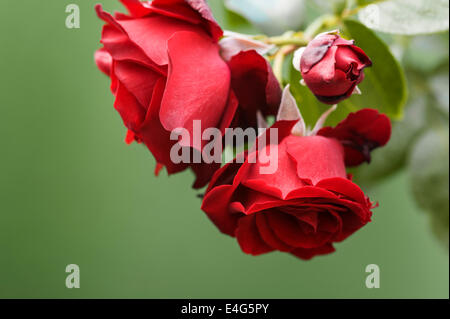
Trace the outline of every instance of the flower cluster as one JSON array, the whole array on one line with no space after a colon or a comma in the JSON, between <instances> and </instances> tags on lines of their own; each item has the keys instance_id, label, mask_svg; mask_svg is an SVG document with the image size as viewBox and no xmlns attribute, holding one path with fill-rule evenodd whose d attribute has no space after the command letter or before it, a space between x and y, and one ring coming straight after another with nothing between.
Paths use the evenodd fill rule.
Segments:
<instances>
[{"instance_id":1,"label":"flower cluster","mask_svg":"<svg viewBox=\"0 0 450 319\"><path fill-rule=\"evenodd\" d=\"M265 55L277 48L272 45L257 41L249 36L222 31L204 0L154 0L150 2L135 0L120 0L129 12L112 15L96 5L97 15L105 22L101 39L103 47L94 54L97 65L111 80L111 90L115 97L114 107L120 115L127 130L126 143L137 142L145 145L157 160L156 174L164 167L170 175L189 169L196 174L195 189L208 185L201 207L220 231L236 238L244 253L257 255L277 250L307 259L334 251L333 242L340 242L371 220L373 204L347 174L346 168L370 161L370 151L389 142L391 128L389 118L375 110L364 109L350 115L336 127L323 127L328 114L334 110L334 106L320 118L314 128L307 129L288 85L283 91ZM365 53L351 41L343 39L335 31L318 36L295 54L294 65L302 74L304 83L324 103L335 104L358 91L357 85L364 79L363 69L372 63ZM216 161L208 161L206 154L221 154L226 136L231 128L243 132L259 129L248 149L223 167ZM276 116L276 122L269 129L265 123L267 116ZM174 156L189 150L187 159L174 161ZM275 164L276 170L263 171L268 159Z\"/></svg>"}]
</instances>

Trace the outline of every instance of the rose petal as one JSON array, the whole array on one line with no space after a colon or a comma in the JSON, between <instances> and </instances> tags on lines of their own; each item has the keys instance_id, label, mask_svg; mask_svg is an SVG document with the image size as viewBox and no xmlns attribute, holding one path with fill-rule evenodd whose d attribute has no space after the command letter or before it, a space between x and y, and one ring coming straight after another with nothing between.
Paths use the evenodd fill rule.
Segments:
<instances>
[{"instance_id":1,"label":"rose petal","mask_svg":"<svg viewBox=\"0 0 450 319\"><path fill-rule=\"evenodd\" d=\"M317 64L322 61L327 54L330 48L333 44L337 37L336 35L325 34L317 37L310 42L302 54L301 62L300 64L302 73L307 73Z\"/></svg>"},{"instance_id":2,"label":"rose petal","mask_svg":"<svg viewBox=\"0 0 450 319\"><path fill-rule=\"evenodd\" d=\"M201 34L206 34L201 28L179 20L161 16L151 16L146 18L129 20L124 20L116 21L124 30L132 42L133 42L143 50L148 57L158 65L167 65L169 62L167 53L168 47L168 40L175 34L181 31L189 31ZM191 46L195 44L190 44Z\"/></svg>"},{"instance_id":3,"label":"rose petal","mask_svg":"<svg viewBox=\"0 0 450 319\"><path fill-rule=\"evenodd\" d=\"M379 147L383 146L389 141L391 134L391 124L389 118L383 114L380 114L377 110L369 109L364 109L355 113L351 113L348 117L334 128L326 127L319 131L318 135L334 138L340 141L344 147L345 155L345 162L347 166L355 166L359 165L365 161L370 162L370 152Z\"/></svg>"},{"instance_id":4,"label":"rose petal","mask_svg":"<svg viewBox=\"0 0 450 319\"><path fill-rule=\"evenodd\" d=\"M172 147L177 141L170 141L170 132L166 131L162 126L159 119L159 112L162 98L164 93L165 85L164 79L160 79L156 84L153 93L150 105L146 115L145 121L140 128L140 134L144 143L149 149L158 162L165 166L169 174L173 174L186 169L187 165L185 164L179 164L177 165L173 163L170 157L170 151Z\"/></svg>"},{"instance_id":5,"label":"rose petal","mask_svg":"<svg viewBox=\"0 0 450 319\"><path fill-rule=\"evenodd\" d=\"M206 193L204 199L202 203L201 209L205 212L210 219L217 227L220 231L230 236L234 237L238 222L238 221L242 216L239 214L232 214L229 209L229 205L231 197L233 193L233 188L229 185L222 185L213 188L213 189Z\"/></svg>"},{"instance_id":6,"label":"rose petal","mask_svg":"<svg viewBox=\"0 0 450 319\"><path fill-rule=\"evenodd\" d=\"M104 73L109 76L111 71L112 62L112 58L110 54L103 48L96 51L95 54L94 58L98 68Z\"/></svg>"},{"instance_id":7,"label":"rose petal","mask_svg":"<svg viewBox=\"0 0 450 319\"><path fill-rule=\"evenodd\" d=\"M245 180L241 183L247 187L259 192L273 196L283 200L291 190L303 187L305 184L298 177L296 173L296 162L291 159L286 151L286 143L282 143L276 148L271 148L272 152L276 150L278 154L275 159L277 160L277 169L271 174L262 174L261 165L259 162L252 165ZM265 150L260 150L260 152L265 152Z\"/></svg>"},{"instance_id":8,"label":"rose petal","mask_svg":"<svg viewBox=\"0 0 450 319\"><path fill-rule=\"evenodd\" d=\"M138 18L142 17L151 13L152 11L149 6L139 0L120 0L120 1L127 9L132 16Z\"/></svg>"},{"instance_id":9,"label":"rose petal","mask_svg":"<svg viewBox=\"0 0 450 319\"><path fill-rule=\"evenodd\" d=\"M329 139L319 136L297 137L293 136L286 139L286 150L292 159L296 164L296 171L299 178L307 179L311 180L314 185L324 179L332 177L337 177L346 178L346 171L344 163L344 156L343 149L339 142L333 139Z\"/></svg>"},{"instance_id":10,"label":"rose petal","mask_svg":"<svg viewBox=\"0 0 450 319\"><path fill-rule=\"evenodd\" d=\"M342 96L347 94L351 90L351 94L356 84L353 80L348 79L346 73L338 69L335 70L333 65L333 70L331 74L331 69L326 69L330 66L325 64L323 68L321 68L322 64L317 64L318 68L313 68L308 74L307 80L305 79L306 84L313 92L316 96L333 98ZM324 78L325 75L328 78Z\"/></svg>"},{"instance_id":11,"label":"rose petal","mask_svg":"<svg viewBox=\"0 0 450 319\"><path fill-rule=\"evenodd\" d=\"M323 179L317 183L316 187L327 189L328 191L332 191L336 193L344 195L349 198L363 205L366 205L366 198L359 186L347 179L343 178L335 177L337 178L331 178Z\"/></svg>"},{"instance_id":12,"label":"rose petal","mask_svg":"<svg viewBox=\"0 0 450 319\"><path fill-rule=\"evenodd\" d=\"M121 116L125 126L136 133L145 118L146 111L138 101L134 95L130 93L122 83L118 83L118 87L116 93L116 98L114 106Z\"/></svg>"},{"instance_id":13,"label":"rose petal","mask_svg":"<svg viewBox=\"0 0 450 319\"><path fill-rule=\"evenodd\" d=\"M239 101L238 120L237 126L245 128L250 127L256 128L257 111L261 111L264 116L275 115L281 100L281 88L273 73L272 69L268 61L254 50L240 52L229 61L229 66L231 70L231 85Z\"/></svg>"},{"instance_id":14,"label":"rose petal","mask_svg":"<svg viewBox=\"0 0 450 319\"><path fill-rule=\"evenodd\" d=\"M167 75L167 67L161 66L156 65L135 43L133 43L125 33L116 27L109 25L105 25L102 32L102 37L101 42L104 46L105 50L109 52L113 59L117 61L127 60L142 64L163 75Z\"/></svg>"},{"instance_id":15,"label":"rose petal","mask_svg":"<svg viewBox=\"0 0 450 319\"><path fill-rule=\"evenodd\" d=\"M192 135L193 125L193 120L202 120L201 125L203 129L218 126L227 106L230 84L230 75L228 67L218 54L218 46L207 37L196 33L183 31L175 34L169 41L169 51L170 59L169 74L160 112L161 123L169 132L180 127L186 128Z\"/></svg>"},{"instance_id":16,"label":"rose petal","mask_svg":"<svg viewBox=\"0 0 450 319\"><path fill-rule=\"evenodd\" d=\"M142 106L146 109L148 108L153 93L153 89L157 81L160 77L160 75L150 69L135 63L128 61L117 61L115 65L114 71L115 75L120 82L126 87L128 91L134 95Z\"/></svg>"},{"instance_id":17,"label":"rose petal","mask_svg":"<svg viewBox=\"0 0 450 319\"><path fill-rule=\"evenodd\" d=\"M211 10L205 0L154 0L151 4L153 8L165 9L163 11L174 14L178 19L183 17L188 18L190 22L193 22L196 17L187 11L186 8L192 8L197 15L198 12L198 16L202 18L203 25L209 32L213 38L217 42L221 38L223 34L222 30L214 18Z\"/></svg>"},{"instance_id":18,"label":"rose petal","mask_svg":"<svg viewBox=\"0 0 450 319\"><path fill-rule=\"evenodd\" d=\"M285 243L276 236L274 232L271 228L267 220L267 217L265 213L259 213L255 214L256 218L256 224L261 237L267 245L275 249L285 252L290 252L293 248Z\"/></svg>"},{"instance_id":19,"label":"rose petal","mask_svg":"<svg viewBox=\"0 0 450 319\"><path fill-rule=\"evenodd\" d=\"M316 248L321 246L328 242L328 241L332 236L332 234L322 233L321 232L306 234L299 226L298 219L288 214L283 213L279 211L271 211L267 213L268 221L270 227L274 232L278 238L291 247L300 248Z\"/></svg>"},{"instance_id":20,"label":"rose petal","mask_svg":"<svg viewBox=\"0 0 450 319\"><path fill-rule=\"evenodd\" d=\"M258 231L255 220L255 215L250 215L239 219L238 224L236 231L236 237L241 248L243 252L253 255L258 255L266 253L273 251L273 249L264 242L261 237Z\"/></svg>"}]
</instances>

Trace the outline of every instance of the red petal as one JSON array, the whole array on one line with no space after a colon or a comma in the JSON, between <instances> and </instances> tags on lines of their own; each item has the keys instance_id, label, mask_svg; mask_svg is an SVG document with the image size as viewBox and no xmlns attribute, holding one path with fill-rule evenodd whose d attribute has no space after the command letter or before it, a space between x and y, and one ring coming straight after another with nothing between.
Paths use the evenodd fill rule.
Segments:
<instances>
[{"instance_id":1,"label":"red petal","mask_svg":"<svg viewBox=\"0 0 450 319\"><path fill-rule=\"evenodd\" d=\"M210 9L204 0L155 0L151 2L142 2L138 0L120 0L134 18L140 18L154 14L158 14L195 24L202 25L211 35L217 42L223 34L222 30L215 20Z\"/></svg>"},{"instance_id":2,"label":"red petal","mask_svg":"<svg viewBox=\"0 0 450 319\"><path fill-rule=\"evenodd\" d=\"M311 180L314 185L324 179L336 177L346 178L346 169L344 163L344 155L342 146L335 140L318 136L299 137L291 136L285 140L287 147L286 149L292 160L296 162L296 171L299 178Z\"/></svg>"},{"instance_id":3,"label":"red petal","mask_svg":"<svg viewBox=\"0 0 450 319\"><path fill-rule=\"evenodd\" d=\"M145 118L146 111L137 100L134 95L130 93L122 83L119 83L116 94L116 99L114 105L115 109L119 112L126 127L135 132L139 130L140 125L141 125Z\"/></svg>"},{"instance_id":4,"label":"red petal","mask_svg":"<svg viewBox=\"0 0 450 319\"><path fill-rule=\"evenodd\" d=\"M371 67L372 65L372 61L362 49L354 45L351 46L351 47L353 51L357 54L362 64L363 62L364 66L365 67Z\"/></svg>"},{"instance_id":5,"label":"red petal","mask_svg":"<svg viewBox=\"0 0 450 319\"><path fill-rule=\"evenodd\" d=\"M389 119L385 114L380 114L377 110L369 109L364 109L355 113L351 113L348 117L334 128L326 127L319 131L318 135L338 139L344 147L345 155L345 162L347 166L355 166L359 165L365 161L370 162L370 152L375 149L384 145L389 141L391 134L391 124Z\"/></svg>"},{"instance_id":6,"label":"red petal","mask_svg":"<svg viewBox=\"0 0 450 319\"><path fill-rule=\"evenodd\" d=\"M213 38L217 42L221 38L223 34L222 30L214 18L211 10L205 0L155 0L152 2L152 6L155 7L165 8L172 12L179 13L179 7L189 5L189 7L198 12L202 19L204 27L208 29L209 32Z\"/></svg>"},{"instance_id":7,"label":"red petal","mask_svg":"<svg viewBox=\"0 0 450 319\"><path fill-rule=\"evenodd\" d=\"M107 13L101 10L101 7L98 7L98 14L106 20L108 24L103 27L101 43L103 43L105 48L110 54L114 60L130 60L149 67L163 75L167 74L166 66L159 66L148 57L142 49L137 44L132 42L122 27L117 22L114 18Z\"/></svg>"},{"instance_id":8,"label":"red petal","mask_svg":"<svg viewBox=\"0 0 450 319\"><path fill-rule=\"evenodd\" d=\"M173 174L181 171L187 168L187 164L174 164L170 157L170 151L172 147L177 141L170 141L170 132L166 131L159 121L159 114L161 102L164 93L165 85L164 80L161 79L156 83L150 105L146 115L145 121L140 128L140 134L144 143L149 149L158 162L165 166L169 174Z\"/></svg>"},{"instance_id":9,"label":"red petal","mask_svg":"<svg viewBox=\"0 0 450 319\"><path fill-rule=\"evenodd\" d=\"M230 86L230 76L228 67L218 54L219 50L218 45L212 42L208 37L192 32L177 32L169 41L169 51L170 59L169 74L160 112L161 124L169 131L182 127L188 129L192 136L193 120L201 120L202 129L213 127L218 127L227 106Z\"/></svg>"},{"instance_id":10,"label":"red petal","mask_svg":"<svg viewBox=\"0 0 450 319\"><path fill-rule=\"evenodd\" d=\"M291 250L294 248L288 245L279 238L278 238L274 232L270 227L265 213L255 213L256 219L256 223L261 237L267 245L276 249L280 251L287 252L293 251Z\"/></svg>"},{"instance_id":11,"label":"red petal","mask_svg":"<svg viewBox=\"0 0 450 319\"><path fill-rule=\"evenodd\" d=\"M357 66L354 71L357 71L358 76L361 70L368 66L368 61L370 61L363 51L358 48L358 49L362 51L357 51L353 48L357 48L356 46L340 46L336 53L336 68L341 70L347 72L349 68L354 64ZM363 60L361 58L364 56Z\"/></svg>"},{"instance_id":12,"label":"red petal","mask_svg":"<svg viewBox=\"0 0 450 319\"><path fill-rule=\"evenodd\" d=\"M350 202L346 200L342 200L342 204L347 206L349 208L348 212L339 215L342 221L342 228L341 233L337 235L334 239L334 241L339 242L344 240L369 222L372 215L372 212L366 207Z\"/></svg>"},{"instance_id":13,"label":"red petal","mask_svg":"<svg viewBox=\"0 0 450 319\"><path fill-rule=\"evenodd\" d=\"M117 22L127 34L132 42L133 42L143 50L150 59L159 65L164 65L168 64L167 45L169 39L176 33L182 31L190 31L203 34L206 33L200 28L191 24L182 21L161 16L151 16L143 19L123 20L117 21Z\"/></svg>"},{"instance_id":14,"label":"red petal","mask_svg":"<svg viewBox=\"0 0 450 319\"><path fill-rule=\"evenodd\" d=\"M128 91L134 95L142 106L146 109L148 108L153 93L153 89L157 81L160 77L160 75L148 68L138 64L128 61L117 61L114 69L114 73L118 80L126 87Z\"/></svg>"},{"instance_id":15,"label":"red petal","mask_svg":"<svg viewBox=\"0 0 450 319\"><path fill-rule=\"evenodd\" d=\"M245 180L242 182L245 186L259 192L282 199L286 198L287 194L294 189L300 188L306 185L298 177L296 171L296 162L291 159L286 151L286 143L283 142L275 148L271 147L266 153L277 151L277 155L275 158L277 161L276 165L277 165L275 172L272 174L261 174L261 166L266 166L259 163L259 161L251 165L251 166ZM266 152L267 146L265 150L260 150L260 152Z\"/></svg>"},{"instance_id":16,"label":"red petal","mask_svg":"<svg viewBox=\"0 0 450 319\"><path fill-rule=\"evenodd\" d=\"M155 176L158 176L163 168L164 168L164 165L163 164L157 163L155 167L155 171L154 172Z\"/></svg>"},{"instance_id":17,"label":"red petal","mask_svg":"<svg viewBox=\"0 0 450 319\"><path fill-rule=\"evenodd\" d=\"M233 91L231 90L230 89L230 94L228 100L227 106L223 115L221 121L220 125L218 127L222 133L223 134L224 134L226 129L229 128L235 115L239 105L239 103Z\"/></svg>"},{"instance_id":18,"label":"red petal","mask_svg":"<svg viewBox=\"0 0 450 319\"><path fill-rule=\"evenodd\" d=\"M193 163L194 164L190 164L190 167L196 176L196 180L192 186L194 189L198 189L202 188L207 185L210 181L215 172L220 168L221 164L219 163L210 163L212 164L201 163L197 164Z\"/></svg>"},{"instance_id":19,"label":"red petal","mask_svg":"<svg viewBox=\"0 0 450 319\"><path fill-rule=\"evenodd\" d=\"M327 70L324 68L320 68L321 64L311 70L308 74L304 76L304 80L313 93L317 96L330 97L336 97L340 96L345 95L356 85L353 81L347 78L347 74L345 72L338 69L335 70L333 65L333 70L331 74L331 69ZM327 76L331 76L333 77L324 78L324 72L326 72ZM328 67L326 64L323 66Z\"/></svg>"},{"instance_id":20,"label":"red petal","mask_svg":"<svg viewBox=\"0 0 450 319\"><path fill-rule=\"evenodd\" d=\"M301 70L302 74L306 74L318 63L322 61L322 60L327 54L330 48L333 44L337 37L336 35L330 35L328 34L317 37L310 42L306 48L302 55L301 64Z\"/></svg>"},{"instance_id":21,"label":"red petal","mask_svg":"<svg viewBox=\"0 0 450 319\"><path fill-rule=\"evenodd\" d=\"M313 232L307 233L300 227L299 220L295 217L279 211L272 211L267 214L268 220L270 227L274 232L278 238L291 247L302 248L316 248L321 246L330 240L333 234L318 232Z\"/></svg>"},{"instance_id":22,"label":"red petal","mask_svg":"<svg viewBox=\"0 0 450 319\"><path fill-rule=\"evenodd\" d=\"M253 255L258 255L270 252L274 250L263 241L259 233L257 228L255 219L255 215L250 215L239 219L238 224L236 231L236 236L239 244L243 252Z\"/></svg>"},{"instance_id":23,"label":"red petal","mask_svg":"<svg viewBox=\"0 0 450 319\"><path fill-rule=\"evenodd\" d=\"M200 24L203 20L199 13L195 11L184 1L171 1L174 3L163 3L163 1L153 1L151 4L151 8L152 12L160 14L169 17L178 19L194 24Z\"/></svg>"},{"instance_id":24,"label":"red petal","mask_svg":"<svg viewBox=\"0 0 450 319\"><path fill-rule=\"evenodd\" d=\"M125 139L125 143L129 145L133 143L136 139L136 137L135 133L131 130L128 129L127 132Z\"/></svg>"},{"instance_id":25,"label":"red petal","mask_svg":"<svg viewBox=\"0 0 450 319\"><path fill-rule=\"evenodd\" d=\"M345 178L331 178L325 179L320 181L316 186L316 187L325 189L329 191L333 191L335 193L343 195L349 198L354 201L359 203L364 206L366 205L366 198L363 192L359 187L359 186Z\"/></svg>"},{"instance_id":26,"label":"red petal","mask_svg":"<svg viewBox=\"0 0 450 319\"><path fill-rule=\"evenodd\" d=\"M137 18L142 17L151 13L152 11L149 6L145 3L140 1L141 0L120 0L121 3L125 6L132 16L137 17Z\"/></svg>"},{"instance_id":27,"label":"red petal","mask_svg":"<svg viewBox=\"0 0 450 319\"><path fill-rule=\"evenodd\" d=\"M264 116L272 115L276 115L281 99L281 88L273 73L272 69L268 61L254 50L241 52L233 57L229 63L231 71L231 79L232 87L239 101L238 122L238 126L243 128L252 127L257 127L256 118L257 111L261 111Z\"/></svg>"},{"instance_id":28,"label":"red petal","mask_svg":"<svg viewBox=\"0 0 450 319\"><path fill-rule=\"evenodd\" d=\"M110 76L111 69L112 63L112 58L110 54L103 48L98 50L95 53L95 61L96 63L98 68L104 73L109 76Z\"/></svg>"},{"instance_id":29,"label":"red petal","mask_svg":"<svg viewBox=\"0 0 450 319\"><path fill-rule=\"evenodd\" d=\"M241 214L231 213L229 207L231 198L234 190L232 186L228 185L223 185L215 187L206 193L202 205L202 209L208 216L211 220L218 228L222 232L233 237L235 236L235 231L237 227L238 221L243 215Z\"/></svg>"},{"instance_id":30,"label":"red petal","mask_svg":"<svg viewBox=\"0 0 450 319\"><path fill-rule=\"evenodd\" d=\"M338 199L338 197L333 193L327 190L318 187L312 186L307 186L294 190L292 190L288 195L286 199L290 200L306 198L317 198L334 199Z\"/></svg>"}]
</instances>

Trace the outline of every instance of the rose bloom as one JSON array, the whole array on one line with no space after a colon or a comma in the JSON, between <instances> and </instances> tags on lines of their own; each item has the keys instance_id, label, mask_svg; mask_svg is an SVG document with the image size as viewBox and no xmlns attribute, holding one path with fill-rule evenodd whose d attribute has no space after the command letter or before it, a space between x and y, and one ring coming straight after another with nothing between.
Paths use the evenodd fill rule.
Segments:
<instances>
[{"instance_id":1,"label":"rose bloom","mask_svg":"<svg viewBox=\"0 0 450 319\"><path fill-rule=\"evenodd\" d=\"M101 40L103 47L95 53L95 59L99 69L111 78L111 89L115 97L114 107L120 115L128 131L126 141L144 143L154 156L158 164L156 172L165 167L170 175L191 168L197 177L194 187L199 188L207 184L215 171L220 167L220 163L182 163L176 164L171 161L170 150L179 141L172 141L169 134L176 129L183 128L193 137L193 120L200 120L202 129L217 128L223 133L232 123L250 126L256 125L256 104L264 115L275 114L280 101L281 91L268 62L254 50L240 52L227 61L222 58L218 42L223 33L204 0L155 0L151 2L142 2L138 0L121 0L128 10L129 14L117 13L113 16L103 11L100 5L95 6L98 16L106 23L103 28ZM192 141L182 145L200 153L209 140L200 145Z\"/></svg>"},{"instance_id":2,"label":"rose bloom","mask_svg":"<svg viewBox=\"0 0 450 319\"><path fill-rule=\"evenodd\" d=\"M338 35L327 33L318 36L308 44L301 56L300 65L295 67L301 71L304 82L320 101L327 104L335 104L351 96L354 92L357 85L363 81L364 77L364 68L372 66L372 62L362 49L354 45L354 41L345 40Z\"/></svg>"},{"instance_id":3,"label":"rose bloom","mask_svg":"<svg viewBox=\"0 0 450 319\"><path fill-rule=\"evenodd\" d=\"M258 158L260 152L270 153L265 149L249 151L245 162L241 164L234 162L228 164L216 172L206 192L202 206L207 215L220 231L236 238L242 250L247 254L258 255L274 251L280 251L292 254L302 259L309 259L317 255L329 254L334 251L333 243L342 241L366 224L371 220L373 204L346 173L346 165L356 165L367 159L367 152L388 142L391 132L391 127L389 119L375 110L365 109L351 115L335 128L327 127L312 136L299 136L291 134L291 130L297 121L277 121L272 128L278 129L278 144L265 146L277 148L278 170L272 174L261 174L260 166L267 166L249 158ZM266 135L260 136L259 140L270 135L270 129Z\"/></svg>"}]
</instances>

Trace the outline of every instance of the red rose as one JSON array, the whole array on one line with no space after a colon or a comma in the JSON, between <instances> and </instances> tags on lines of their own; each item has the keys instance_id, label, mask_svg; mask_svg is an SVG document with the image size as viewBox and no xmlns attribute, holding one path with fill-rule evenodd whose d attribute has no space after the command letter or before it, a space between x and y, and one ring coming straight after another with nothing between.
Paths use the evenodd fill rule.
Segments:
<instances>
[{"instance_id":1,"label":"red rose","mask_svg":"<svg viewBox=\"0 0 450 319\"><path fill-rule=\"evenodd\" d=\"M170 151L177 141L170 141L170 133L177 128L184 128L193 137L193 120L200 120L202 129L217 128L223 133L236 117L256 117L256 111L250 107L245 107L245 100L239 108L236 96L246 91L267 102L267 106L261 105L264 114L274 113L274 110L263 110L272 105L272 96L279 95L280 89L278 85L269 85L272 72L265 59L254 51L243 52L242 55L247 56L250 63L239 71L249 75L251 81L259 83L252 87L247 83L232 86L232 73L235 69L220 57L218 41L222 36L223 32L214 19L209 8L204 0L154 0L150 2L141 2L137 0L120 0L128 9L129 15L118 13L113 16L103 11L100 5L96 6L97 15L107 23L103 29L101 42L104 47L95 53L97 66L111 78L111 88L115 98L114 106L121 116L128 131L126 141L130 143L135 140L146 145L158 162L157 171L165 166L169 174L177 173L191 167L197 177L194 187L198 188L207 184L215 170L221 166L217 163L207 164L203 162L195 164L185 163L176 164L171 161ZM189 145L182 145L200 152L205 144L198 145L191 140ZM273 90L271 94L265 90Z\"/></svg>"},{"instance_id":2,"label":"red rose","mask_svg":"<svg viewBox=\"0 0 450 319\"><path fill-rule=\"evenodd\" d=\"M299 68L305 83L321 102L328 104L336 104L352 95L356 87L364 78L364 74L363 69L372 65L372 62L362 49L354 45L354 41L348 41L335 34L323 34L318 36L308 44L302 53Z\"/></svg>"},{"instance_id":3,"label":"red rose","mask_svg":"<svg viewBox=\"0 0 450 319\"><path fill-rule=\"evenodd\" d=\"M333 243L342 241L370 221L373 205L357 185L350 180L346 173L345 157L351 159L354 154L359 158L359 152L353 153L353 149L364 150L367 142L372 150L374 145L382 146L389 138L391 129L389 119L374 110L363 110L352 115L335 129L340 134L347 130L352 137L352 144L344 145L340 142L346 140L323 136L295 136L290 133L297 121L277 121L273 127L278 129L279 140L277 144L271 146L277 149L278 170L273 174L266 175L261 173L259 161L250 161L249 158L258 158L266 149L250 151L244 164L230 163L216 172L206 192L202 208L220 231L236 238L242 250L247 254L258 255L276 250L290 253L302 259L309 259L317 255L327 254L334 251ZM322 131L331 136L330 129L326 128ZM271 134L270 129L266 136L262 136L259 140ZM377 127L372 126L372 122L377 122ZM380 137L373 133L382 133Z\"/></svg>"}]
</instances>

